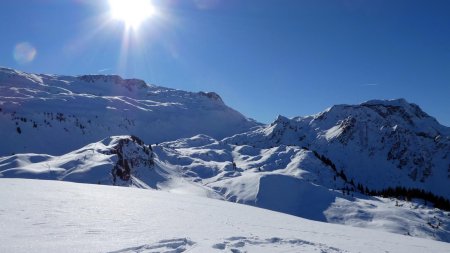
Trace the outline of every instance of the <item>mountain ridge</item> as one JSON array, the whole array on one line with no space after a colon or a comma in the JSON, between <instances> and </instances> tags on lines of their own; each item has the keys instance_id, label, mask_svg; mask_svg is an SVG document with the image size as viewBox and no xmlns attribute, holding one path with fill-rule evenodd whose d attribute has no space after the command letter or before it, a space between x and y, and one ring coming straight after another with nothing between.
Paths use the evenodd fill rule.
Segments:
<instances>
[{"instance_id":1,"label":"mountain ridge","mask_svg":"<svg viewBox=\"0 0 450 253\"><path fill-rule=\"evenodd\" d=\"M109 136L128 134L139 136L148 143L153 143L177 139L203 133L219 138L246 131L261 124L247 118L235 110L225 105L220 96L212 92L189 92L147 84L139 79L124 79L115 75L87 75L79 77L30 74L10 69L0 69L0 116L2 123L0 137L10 145L0 145L0 155L8 155L13 153L42 152L53 154L62 154Z\"/></svg>"}]
</instances>

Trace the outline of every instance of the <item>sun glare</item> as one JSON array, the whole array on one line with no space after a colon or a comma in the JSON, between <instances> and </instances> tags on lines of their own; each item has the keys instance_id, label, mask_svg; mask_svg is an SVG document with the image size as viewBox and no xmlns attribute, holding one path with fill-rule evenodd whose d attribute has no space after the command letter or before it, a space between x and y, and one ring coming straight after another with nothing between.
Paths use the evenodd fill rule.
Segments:
<instances>
[{"instance_id":1,"label":"sun glare","mask_svg":"<svg viewBox=\"0 0 450 253\"><path fill-rule=\"evenodd\" d=\"M129 29L130 28L137 29L145 20L149 18L155 14L155 8L152 4L150 0L109 0L110 9L112 17L115 19L123 21Z\"/></svg>"}]
</instances>

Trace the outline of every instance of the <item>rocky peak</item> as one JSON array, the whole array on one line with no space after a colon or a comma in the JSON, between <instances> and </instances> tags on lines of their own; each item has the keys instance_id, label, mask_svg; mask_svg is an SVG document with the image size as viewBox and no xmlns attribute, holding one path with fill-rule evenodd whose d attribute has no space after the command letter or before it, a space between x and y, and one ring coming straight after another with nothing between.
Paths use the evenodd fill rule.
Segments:
<instances>
[{"instance_id":1,"label":"rocky peak","mask_svg":"<svg viewBox=\"0 0 450 253\"><path fill-rule=\"evenodd\" d=\"M372 100L361 104L361 106L369 108L375 111L384 118L391 118L397 116L399 116L409 123L409 124L414 125L416 119L432 118L427 114L417 105L412 103L408 103L405 99L397 99L395 100Z\"/></svg>"},{"instance_id":2,"label":"rocky peak","mask_svg":"<svg viewBox=\"0 0 450 253\"><path fill-rule=\"evenodd\" d=\"M280 115L278 115L275 121L271 123L271 127L272 126L279 124L283 125L285 126L289 124L291 120L288 118L284 116Z\"/></svg>"},{"instance_id":3,"label":"rocky peak","mask_svg":"<svg viewBox=\"0 0 450 253\"><path fill-rule=\"evenodd\" d=\"M117 161L114 167L111 172L113 179L114 184L117 184L119 179L125 182L129 182L137 167L150 167L154 165L153 158L153 153L152 149L150 145L145 145L142 140L134 136L118 136L114 137L108 138L110 147L107 151L103 152L108 155L117 155Z\"/></svg>"},{"instance_id":4,"label":"rocky peak","mask_svg":"<svg viewBox=\"0 0 450 253\"><path fill-rule=\"evenodd\" d=\"M144 88L148 86L145 82L145 81L138 79L124 79L121 77L117 75L84 75L76 77L80 80L89 83L114 83L112 84L120 85L126 88L131 91L133 87L140 88Z\"/></svg>"},{"instance_id":5,"label":"rocky peak","mask_svg":"<svg viewBox=\"0 0 450 253\"><path fill-rule=\"evenodd\" d=\"M208 98L218 102L223 103L223 101L221 97L217 93L213 92L206 92L200 91L202 92L198 92L199 95L204 96Z\"/></svg>"}]
</instances>

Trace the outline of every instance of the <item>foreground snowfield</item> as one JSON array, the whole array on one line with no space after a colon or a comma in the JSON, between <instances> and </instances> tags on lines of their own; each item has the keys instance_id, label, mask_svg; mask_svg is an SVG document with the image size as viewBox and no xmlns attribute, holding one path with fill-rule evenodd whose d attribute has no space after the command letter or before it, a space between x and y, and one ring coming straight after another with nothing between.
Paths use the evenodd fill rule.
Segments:
<instances>
[{"instance_id":1,"label":"foreground snowfield","mask_svg":"<svg viewBox=\"0 0 450 253\"><path fill-rule=\"evenodd\" d=\"M253 207L205 198L141 189L70 183L53 181L14 179L0 179L0 228L0 252L191 252L409 252L450 252L450 244L441 242L352 227L317 222Z\"/></svg>"}]
</instances>

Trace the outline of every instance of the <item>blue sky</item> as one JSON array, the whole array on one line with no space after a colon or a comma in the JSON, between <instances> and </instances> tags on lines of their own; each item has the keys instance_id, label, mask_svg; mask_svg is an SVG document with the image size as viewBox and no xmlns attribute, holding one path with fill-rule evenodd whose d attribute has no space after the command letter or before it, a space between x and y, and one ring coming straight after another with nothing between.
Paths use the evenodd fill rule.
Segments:
<instances>
[{"instance_id":1,"label":"blue sky","mask_svg":"<svg viewBox=\"0 0 450 253\"><path fill-rule=\"evenodd\" d=\"M443 124L450 126L450 1L442 0L425 1L405 0L168 0L152 1L158 13L124 36L126 28L122 21L110 19L108 0L2 0L0 6L0 65L30 72L74 75L90 73L114 74L143 79L150 83L191 91L215 91L221 95L227 104L248 116L263 122L270 122L279 114L291 117L317 113L334 104L355 104L371 99L404 98L419 105Z\"/></svg>"}]
</instances>

